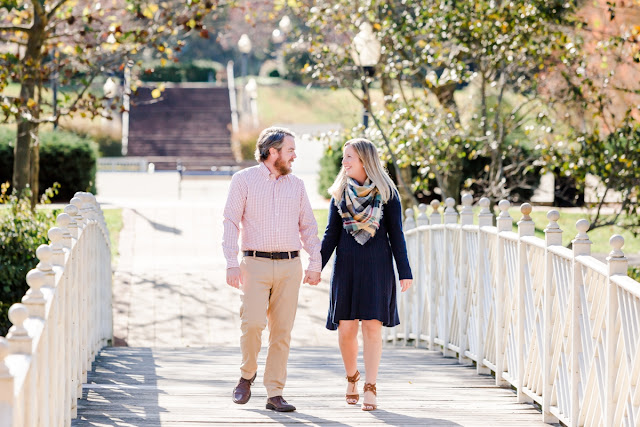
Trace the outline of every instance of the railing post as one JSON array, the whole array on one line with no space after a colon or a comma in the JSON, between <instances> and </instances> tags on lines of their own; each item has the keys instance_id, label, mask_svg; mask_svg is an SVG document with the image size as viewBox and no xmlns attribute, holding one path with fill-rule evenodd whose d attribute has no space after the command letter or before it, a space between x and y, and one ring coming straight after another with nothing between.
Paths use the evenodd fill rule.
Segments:
<instances>
[{"instance_id":1,"label":"railing post","mask_svg":"<svg viewBox=\"0 0 640 427\"><path fill-rule=\"evenodd\" d=\"M436 242L434 238L434 231L432 226L429 231L430 252L429 256L430 260L430 278L429 283L430 299L429 303L430 307L430 335L429 350L436 350L435 338L437 334L437 310L438 298L441 287L440 278L440 272L437 270L442 267L437 263L436 256L436 251L443 251L442 247L436 247ZM440 205L439 201L434 199L430 203L432 210L430 217L430 225L442 224L442 219L438 210Z\"/></svg>"},{"instance_id":2,"label":"railing post","mask_svg":"<svg viewBox=\"0 0 640 427\"><path fill-rule=\"evenodd\" d=\"M469 194L464 194L461 199L463 207L460 214L460 228L459 239L460 261L459 270L460 268L460 289L458 305L458 319L460 342L459 363L464 364L470 364L472 360L464 355L469 346L468 341L468 327L469 323L468 316L469 315L467 302L468 300L469 286L472 275L469 264L469 252L470 248L467 246L466 235L463 226L473 224L473 211L471 207L474 198Z\"/></svg>"},{"instance_id":3,"label":"railing post","mask_svg":"<svg viewBox=\"0 0 640 427\"><path fill-rule=\"evenodd\" d=\"M8 341L4 337L0 337L0 404L3 410L0 413L0 425L5 426L12 426L14 417L13 410L15 406L14 403L14 376L11 374L5 361L10 352L10 346Z\"/></svg>"},{"instance_id":4,"label":"railing post","mask_svg":"<svg viewBox=\"0 0 640 427\"><path fill-rule=\"evenodd\" d=\"M427 205L423 203L420 203L418 207L419 213L417 220L417 226L429 225L429 218L427 214L426 213L427 209Z\"/></svg>"},{"instance_id":5,"label":"railing post","mask_svg":"<svg viewBox=\"0 0 640 427\"><path fill-rule=\"evenodd\" d=\"M617 285L611 281L612 276L618 275L627 276L628 260L621 249L624 245L624 238L620 235L615 235L610 238L610 243L612 250L607 258L608 271L607 278L607 314L605 327L607 332L606 336L607 338L605 352L605 395L604 426L609 427L614 426L615 401L614 400L614 386L617 374L616 351L618 335L615 333L616 327L616 320L619 311Z\"/></svg>"},{"instance_id":6,"label":"railing post","mask_svg":"<svg viewBox=\"0 0 640 427\"><path fill-rule=\"evenodd\" d=\"M519 209L523 215L521 219L517 224L519 237L518 244L518 257L517 300L517 361L518 366L517 391L517 398L519 403L530 402L533 400L523 393L525 364L525 327L535 327L535 325L526 325L526 308L525 304L526 290L526 283L525 274L529 272L526 243L522 242L522 237L531 236L535 235L535 225L530 216L533 207L528 203L523 203Z\"/></svg>"},{"instance_id":7,"label":"railing post","mask_svg":"<svg viewBox=\"0 0 640 427\"><path fill-rule=\"evenodd\" d=\"M455 245L450 235L451 232L447 225L457 223L457 213L455 209L455 199L448 197L445 201L445 207L444 217L445 227L443 231L444 245L443 268L444 302L445 311L443 328L444 332L443 341L443 357L455 357L455 353L448 347L451 342L451 322L453 315L453 308L454 296L458 293L457 266L451 266L455 261Z\"/></svg>"},{"instance_id":8,"label":"railing post","mask_svg":"<svg viewBox=\"0 0 640 427\"><path fill-rule=\"evenodd\" d=\"M487 197L482 197L479 202L481 209L478 218L478 256L476 280L476 287L478 294L478 305L477 309L478 317L477 325L475 333L478 344L478 360L476 368L478 374L491 374L491 369L484 365L484 354L485 340L483 328L487 314L484 309L485 289L484 277L488 277L491 282L490 274L491 276L490 264L485 262L485 253L488 253L487 235L482 231L482 227L493 225L493 215L489 209L490 201ZM484 271L488 267L490 271Z\"/></svg>"},{"instance_id":9,"label":"railing post","mask_svg":"<svg viewBox=\"0 0 640 427\"><path fill-rule=\"evenodd\" d=\"M572 264L572 282L570 306L571 318L571 336L570 340L571 356L571 363L570 390L571 396L570 425L574 426L578 426L579 410L579 388L578 386L580 378L579 365L580 361L578 356L582 353L582 349L579 345L581 341L580 332L581 303L580 302L580 289L583 280L582 275L582 268L576 259L579 256L590 255L591 251L590 247L592 243L586 233L580 232L572 242L573 255ZM555 215L550 219L557 221L559 214L556 210ZM583 228L582 224L579 230Z\"/></svg>"},{"instance_id":10,"label":"railing post","mask_svg":"<svg viewBox=\"0 0 640 427\"><path fill-rule=\"evenodd\" d=\"M545 236L545 257L543 293L543 336L542 343L543 361L542 359L543 368L542 413L544 422L549 423L557 422L557 418L551 414L550 410L551 402L551 394L553 378L551 374L552 351L553 345L552 338L552 314L553 300L552 295L556 292L553 288L553 255L548 248L551 246L558 246L562 245L562 231L556 222L559 218L559 211L552 210L547 213L547 218L550 222L544 230Z\"/></svg>"},{"instance_id":11,"label":"railing post","mask_svg":"<svg viewBox=\"0 0 640 427\"><path fill-rule=\"evenodd\" d=\"M27 307L20 303L15 303L9 308L8 316L13 326L8 330L7 339L9 343L11 353L16 354L21 354L30 355L32 351L32 339L29 335L27 330L24 326L24 322L28 319L29 313Z\"/></svg>"},{"instance_id":12,"label":"railing post","mask_svg":"<svg viewBox=\"0 0 640 427\"><path fill-rule=\"evenodd\" d=\"M509 383L503 378L504 368L505 344L503 339L505 326L504 321L504 290L507 264L505 263L506 253L500 236L500 232L511 231L513 223L508 211L511 205L509 201L505 200L501 200L498 205L501 212L497 219L497 228L498 233L496 241L497 246L496 273L499 278L496 282L496 294L495 312L496 326L495 330L496 336L496 386L503 386Z\"/></svg>"},{"instance_id":13,"label":"railing post","mask_svg":"<svg viewBox=\"0 0 640 427\"><path fill-rule=\"evenodd\" d=\"M416 313L412 308L413 299L410 296L411 289L403 293L399 293L397 299L402 301L403 311L403 318L401 321L401 325L404 330L404 340L405 346L408 344L412 327L416 325L411 322L411 315ZM414 209L408 207L405 211L405 219L403 227L404 231L408 231L416 228L416 222L414 218L415 214ZM416 235L412 235L408 239L407 245L412 249L409 252L414 256L409 255L410 262L411 261L415 260ZM417 272L417 266L414 261L412 268L413 271ZM417 336L415 341L419 341L419 336Z\"/></svg>"}]
</instances>

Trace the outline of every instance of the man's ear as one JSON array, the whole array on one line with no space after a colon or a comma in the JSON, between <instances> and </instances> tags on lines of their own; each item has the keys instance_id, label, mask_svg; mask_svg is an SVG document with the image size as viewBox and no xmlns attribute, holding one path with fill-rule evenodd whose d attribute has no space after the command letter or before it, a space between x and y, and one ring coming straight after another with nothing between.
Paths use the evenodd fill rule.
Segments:
<instances>
[{"instance_id":1,"label":"man's ear","mask_svg":"<svg viewBox=\"0 0 640 427\"><path fill-rule=\"evenodd\" d=\"M270 148L269 149L269 156L277 156L278 154L278 150L276 148L272 147Z\"/></svg>"}]
</instances>

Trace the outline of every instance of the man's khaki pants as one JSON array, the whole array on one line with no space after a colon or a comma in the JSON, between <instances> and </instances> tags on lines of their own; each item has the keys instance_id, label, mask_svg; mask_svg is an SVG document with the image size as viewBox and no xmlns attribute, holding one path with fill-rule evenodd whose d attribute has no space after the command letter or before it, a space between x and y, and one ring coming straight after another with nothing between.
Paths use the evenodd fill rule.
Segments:
<instances>
[{"instance_id":1,"label":"man's khaki pants","mask_svg":"<svg viewBox=\"0 0 640 427\"><path fill-rule=\"evenodd\" d=\"M267 390L268 397L281 396L286 380L291 334L297 308L299 289L302 277L302 267L300 258L279 260L245 256L240 265L242 277L242 303L240 312L242 333L241 340L242 361L241 374L243 378L250 379L257 371L257 359L261 346L261 336L268 320L269 327L269 345L264 374L264 384Z\"/></svg>"}]
</instances>

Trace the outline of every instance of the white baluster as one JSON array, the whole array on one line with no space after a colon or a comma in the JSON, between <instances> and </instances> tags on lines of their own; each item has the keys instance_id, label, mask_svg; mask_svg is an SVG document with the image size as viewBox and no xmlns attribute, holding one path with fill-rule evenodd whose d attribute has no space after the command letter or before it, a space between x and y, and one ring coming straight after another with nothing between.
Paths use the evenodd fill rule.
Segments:
<instances>
[{"instance_id":1,"label":"white baluster","mask_svg":"<svg viewBox=\"0 0 640 427\"><path fill-rule=\"evenodd\" d=\"M420 203L418 207L419 213L417 221L417 225L420 226L425 225L429 225L429 218L426 212L428 207L425 203Z\"/></svg>"},{"instance_id":2,"label":"white baluster","mask_svg":"<svg viewBox=\"0 0 640 427\"><path fill-rule=\"evenodd\" d=\"M440 201L439 201L435 199L430 202L430 206L432 207L432 213L430 217L430 222L432 225L435 224L441 224L442 222L442 218L438 210L440 206Z\"/></svg>"},{"instance_id":3,"label":"white baluster","mask_svg":"<svg viewBox=\"0 0 640 427\"><path fill-rule=\"evenodd\" d=\"M36 316L44 319L44 305L46 301L40 288L45 284L45 274L37 269L31 269L26 276L26 281L30 288L22 298L22 303L28 307L28 311L32 316Z\"/></svg>"},{"instance_id":4,"label":"white baluster","mask_svg":"<svg viewBox=\"0 0 640 427\"><path fill-rule=\"evenodd\" d=\"M491 285L491 277L490 258L485 264L485 259L489 257L490 251L487 232L482 230L482 227L489 227L493 225L493 215L489 208L490 202L489 198L484 197L479 200L479 204L481 208L478 218L478 260L477 264L478 272L476 276L478 295L478 319L476 333L476 339L478 343L478 351L477 374L491 374L490 368L484 365L485 353L485 338L483 330L486 317L490 315L485 310L484 299L485 301L485 287L484 278L489 276L489 288Z\"/></svg>"},{"instance_id":5,"label":"white baluster","mask_svg":"<svg viewBox=\"0 0 640 427\"><path fill-rule=\"evenodd\" d=\"M12 419L15 415L13 410L14 406L14 379L5 360L10 353L10 346L8 341L4 337L0 337L0 406L4 408L4 410L0 411L0 425L7 426L12 425Z\"/></svg>"},{"instance_id":6,"label":"white baluster","mask_svg":"<svg viewBox=\"0 0 640 427\"><path fill-rule=\"evenodd\" d=\"M78 239L79 235L79 229L78 220L82 219L78 214L78 207L72 204L68 204L70 205L65 206L64 211L70 217L70 221L67 228L73 239Z\"/></svg>"},{"instance_id":7,"label":"white baluster","mask_svg":"<svg viewBox=\"0 0 640 427\"><path fill-rule=\"evenodd\" d=\"M445 206L446 206L444 214L445 220L445 224L452 224L457 223L457 219L458 215L456 210L455 207L455 199L454 199L450 197L445 200Z\"/></svg>"},{"instance_id":8,"label":"white baluster","mask_svg":"<svg viewBox=\"0 0 640 427\"><path fill-rule=\"evenodd\" d=\"M404 230L409 230L415 228L416 228L416 222L414 218L414 210L411 208L407 208L405 211L405 216L404 227L403 225Z\"/></svg>"},{"instance_id":9,"label":"white baluster","mask_svg":"<svg viewBox=\"0 0 640 427\"><path fill-rule=\"evenodd\" d=\"M57 217L57 224L59 228L63 231L63 238L62 243L64 247L70 250L72 245L72 235L69 229L72 219L70 215L66 213L60 213Z\"/></svg>"},{"instance_id":10,"label":"white baluster","mask_svg":"<svg viewBox=\"0 0 640 427\"><path fill-rule=\"evenodd\" d=\"M489 208L490 206L490 199L484 197L480 199L479 204L481 208L478 219L480 227L485 226L493 226L493 219L494 215Z\"/></svg>"},{"instance_id":11,"label":"white baluster","mask_svg":"<svg viewBox=\"0 0 640 427\"><path fill-rule=\"evenodd\" d=\"M460 214L461 220L461 225L473 225L473 208L472 210L473 197L469 194L464 194L461 199L463 207Z\"/></svg>"},{"instance_id":12,"label":"white baluster","mask_svg":"<svg viewBox=\"0 0 640 427\"><path fill-rule=\"evenodd\" d=\"M614 276L626 276L628 269L628 260L621 249L625 242L623 236L619 235L613 235L609 241L612 250L607 258L608 273L607 276L607 316L605 326L607 332L606 336L605 351L605 393L604 426L614 426L615 404L614 398L616 378L618 375L618 364L616 356L617 344L619 335L616 331L616 320L619 312L618 289L617 285L610 279Z\"/></svg>"},{"instance_id":13,"label":"white baluster","mask_svg":"<svg viewBox=\"0 0 640 427\"><path fill-rule=\"evenodd\" d=\"M506 344L504 339L505 335L505 328L509 326L505 324L505 313L504 304L509 304L512 302L504 300L507 273L508 265L506 262L506 255L505 246L500 235L501 232L505 232L512 231L512 219L508 211L510 207L510 202L506 200L501 200L498 205L501 212L497 219L498 237L496 241L498 246L496 262L497 264L496 270L500 276L496 283L496 297L495 301L496 319L495 340L496 338L496 386L505 386L509 383L502 377L505 370L505 350Z\"/></svg>"},{"instance_id":14,"label":"white baluster","mask_svg":"<svg viewBox=\"0 0 640 427\"><path fill-rule=\"evenodd\" d=\"M36 251L36 256L40 261L36 268L43 273L45 278L45 282L44 286L51 288L55 288L55 273L52 267L53 252L50 246L43 244L38 247Z\"/></svg>"},{"instance_id":15,"label":"white baluster","mask_svg":"<svg viewBox=\"0 0 640 427\"><path fill-rule=\"evenodd\" d=\"M25 305L18 303L11 305L8 316L13 326L8 330L7 339L10 345L11 353L24 354L30 355L32 351L32 340L28 333L27 329L24 327L24 323L29 315L28 309Z\"/></svg>"},{"instance_id":16,"label":"white baluster","mask_svg":"<svg viewBox=\"0 0 640 427\"><path fill-rule=\"evenodd\" d=\"M522 237L534 236L535 232L535 225L530 216L533 207L528 203L523 203L520 208L522 215L521 220L517 222L519 239L518 244L517 288L516 298L517 298L516 328L517 342L518 342L517 351L518 376L517 381L517 398L519 403L530 402L533 400L523 392L525 372L525 327L534 328L536 324L526 325L526 289L525 272L531 273L532 266L528 266L527 248L526 243L522 241ZM531 303L533 306L533 297Z\"/></svg>"}]
</instances>

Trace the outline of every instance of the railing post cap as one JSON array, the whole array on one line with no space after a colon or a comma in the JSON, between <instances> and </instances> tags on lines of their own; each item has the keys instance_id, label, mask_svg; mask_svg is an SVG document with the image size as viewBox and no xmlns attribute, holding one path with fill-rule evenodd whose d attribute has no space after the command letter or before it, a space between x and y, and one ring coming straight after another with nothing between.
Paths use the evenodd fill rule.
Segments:
<instances>
[{"instance_id":1,"label":"railing post cap","mask_svg":"<svg viewBox=\"0 0 640 427\"><path fill-rule=\"evenodd\" d=\"M547 219L548 219L553 222L557 222L560 217L560 215L559 211L555 210L550 210L547 214Z\"/></svg>"},{"instance_id":2,"label":"railing post cap","mask_svg":"<svg viewBox=\"0 0 640 427\"><path fill-rule=\"evenodd\" d=\"M50 263L53 256L53 252L50 246L46 244L41 244L36 250L36 257L42 262L48 264Z\"/></svg>"},{"instance_id":3,"label":"railing post cap","mask_svg":"<svg viewBox=\"0 0 640 427\"><path fill-rule=\"evenodd\" d=\"M586 234L589 228L590 224L588 220L584 219L581 219L576 222L576 228L580 234Z\"/></svg>"},{"instance_id":4,"label":"railing post cap","mask_svg":"<svg viewBox=\"0 0 640 427\"><path fill-rule=\"evenodd\" d=\"M466 207L470 207L472 205L473 201L473 197L472 195L467 193L468 194L464 194L461 198L462 205Z\"/></svg>"},{"instance_id":5,"label":"railing post cap","mask_svg":"<svg viewBox=\"0 0 640 427\"><path fill-rule=\"evenodd\" d=\"M450 197L445 200L445 204L448 210L449 209L455 208L455 199L451 197Z\"/></svg>"},{"instance_id":6,"label":"railing post cap","mask_svg":"<svg viewBox=\"0 0 640 427\"><path fill-rule=\"evenodd\" d=\"M427 207L428 207L425 203L421 203L418 205L418 209L422 215L423 214L426 213Z\"/></svg>"},{"instance_id":7,"label":"railing post cap","mask_svg":"<svg viewBox=\"0 0 640 427\"><path fill-rule=\"evenodd\" d=\"M69 205L65 206L64 211L64 213L69 214L67 215L73 216L77 215L78 211L78 207L73 203L74 199L79 203L81 199L73 198L72 198Z\"/></svg>"},{"instance_id":8,"label":"railing post cap","mask_svg":"<svg viewBox=\"0 0 640 427\"><path fill-rule=\"evenodd\" d=\"M63 239L64 237L64 233L62 229L58 227L54 227L50 228L47 234L51 242L56 243Z\"/></svg>"},{"instance_id":9,"label":"railing post cap","mask_svg":"<svg viewBox=\"0 0 640 427\"><path fill-rule=\"evenodd\" d=\"M532 205L528 203L523 203L520 208L521 213L525 216L525 217L530 215L532 211Z\"/></svg>"},{"instance_id":10,"label":"railing post cap","mask_svg":"<svg viewBox=\"0 0 640 427\"><path fill-rule=\"evenodd\" d=\"M440 201L436 199L433 199L430 203L430 205L434 211L437 211L440 206Z\"/></svg>"},{"instance_id":11,"label":"railing post cap","mask_svg":"<svg viewBox=\"0 0 640 427\"><path fill-rule=\"evenodd\" d=\"M479 205L484 209L489 208L490 204L490 199L486 197L482 197L479 201Z\"/></svg>"},{"instance_id":12,"label":"railing post cap","mask_svg":"<svg viewBox=\"0 0 640 427\"><path fill-rule=\"evenodd\" d=\"M613 259L616 258L624 258L624 254L621 249L624 245L624 237L620 235L616 234L611 237L609 241L612 250L609 255L609 258Z\"/></svg>"},{"instance_id":13,"label":"railing post cap","mask_svg":"<svg viewBox=\"0 0 640 427\"><path fill-rule=\"evenodd\" d=\"M68 213L64 212L58 215L56 219L57 224L62 228L67 228L71 221L71 217Z\"/></svg>"},{"instance_id":14,"label":"railing post cap","mask_svg":"<svg viewBox=\"0 0 640 427\"><path fill-rule=\"evenodd\" d=\"M414 216L414 210L412 208L409 208L405 209L405 217L406 219L413 218Z\"/></svg>"},{"instance_id":15,"label":"railing post cap","mask_svg":"<svg viewBox=\"0 0 640 427\"><path fill-rule=\"evenodd\" d=\"M30 288L34 288L39 290L39 288L43 286L45 281L45 274L41 271L37 269L32 269L27 273L26 277L26 281Z\"/></svg>"},{"instance_id":16,"label":"railing post cap","mask_svg":"<svg viewBox=\"0 0 640 427\"><path fill-rule=\"evenodd\" d=\"M26 328L24 328L23 324L29 315L29 311L25 305L20 303L15 303L9 308L8 316L13 326L10 328L9 333L14 336L27 336L28 334Z\"/></svg>"},{"instance_id":17,"label":"railing post cap","mask_svg":"<svg viewBox=\"0 0 640 427\"><path fill-rule=\"evenodd\" d=\"M503 212L506 212L511 207L511 203L508 200L504 199L498 203L498 205L499 209Z\"/></svg>"}]
</instances>

